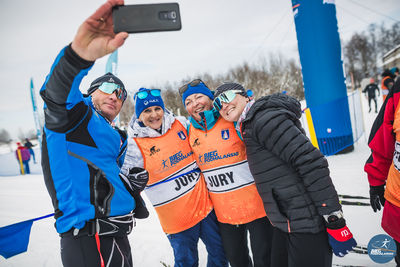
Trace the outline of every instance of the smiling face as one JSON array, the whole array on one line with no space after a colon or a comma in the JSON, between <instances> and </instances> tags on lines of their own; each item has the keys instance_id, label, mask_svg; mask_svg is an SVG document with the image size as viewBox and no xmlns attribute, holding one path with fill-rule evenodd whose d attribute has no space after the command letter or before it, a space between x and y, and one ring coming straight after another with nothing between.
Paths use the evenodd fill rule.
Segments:
<instances>
[{"instance_id":1,"label":"smiling face","mask_svg":"<svg viewBox=\"0 0 400 267\"><path fill-rule=\"evenodd\" d=\"M222 102L222 107L219 112L222 117L226 120L231 122L238 121L239 118L248 102L248 98L241 95L237 94L233 100L229 103Z\"/></svg>"},{"instance_id":2,"label":"smiling face","mask_svg":"<svg viewBox=\"0 0 400 267\"><path fill-rule=\"evenodd\" d=\"M96 109L101 112L101 114L105 117L110 121L113 121L120 111L122 107L123 102L122 100L117 98L116 93L109 94L105 93L100 90L95 90L91 95L93 104Z\"/></svg>"},{"instance_id":3,"label":"smiling face","mask_svg":"<svg viewBox=\"0 0 400 267\"><path fill-rule=\"evenodd\" d=\"M185 105L186 109L190 116L194 118L197 121L201 121L200 112L213 109L212 108L212 100L207 96L203 94L199 93L194 93L196 94L189 95L185 100Z\"/></svg>"},{"instance_id":4,"label":"smiling face","mask_svg":"<svg viewBox=\"0 0 400 267\"><path fill-rule=\"evenodd\" d=\"M155 130L157 130L161 127L163 120L164 110L159 106L152 106L148 108L147 108L141 113L139 117L139 121L143 122L144 125L151 128Z\"/></svg>"}]
</instances>

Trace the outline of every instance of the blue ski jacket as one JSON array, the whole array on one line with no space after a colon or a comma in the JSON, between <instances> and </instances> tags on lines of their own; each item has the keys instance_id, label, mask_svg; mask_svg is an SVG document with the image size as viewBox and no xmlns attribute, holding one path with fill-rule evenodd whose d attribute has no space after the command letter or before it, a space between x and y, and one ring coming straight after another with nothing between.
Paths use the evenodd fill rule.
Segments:
<instances>
[{"instance_id":1,"label":"blue ski jacket","mask_svg":"<svg viewBox=\"0 0 400 267\"><path fill-rule=\"evenodd\" d=\"M45 102L44 106L45 122L42 147L42 167L46 186L52 200L55 211L56 228L59 233L64 233L73 228L82 229L87 221L96 218L104 218L128 214L135 208L135 201L125 187L119 176L120 169L124 159L126 147L126 133L112 127L106 119L94 109L90 96L86 97L80 92L79 87L82 79L91 68L94 62L87 61L79 57L69 45L63 49L57 57L40 91L41 96Z\"/></svg>"}]
</instances>

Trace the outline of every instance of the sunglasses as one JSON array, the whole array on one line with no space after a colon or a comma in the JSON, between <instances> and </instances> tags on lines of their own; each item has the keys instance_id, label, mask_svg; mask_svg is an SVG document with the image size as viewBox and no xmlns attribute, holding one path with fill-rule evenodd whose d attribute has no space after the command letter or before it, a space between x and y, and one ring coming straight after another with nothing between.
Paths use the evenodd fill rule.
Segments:
<instances>
[{"instance_id":1,"label":"sunglasses","mask_svg":"<svg viewBox=\"0 0 400 267\"><path fill-rule=\"evenodd\" d=\"M189 86L194 87L200 84L206 84L200 79L196 79L192 81L191 82L186 84L179 88L179 90L178 90L181 97L185 93Z\"/></svg>"},{"instance_id":2,"label":"sunglasses","mask_svg":"<svg viewBox=\"0 0 400 267\"><path fill-rule=\"evenodd\" d=\"M222 109L222 103L227 103L227 104L233 101L237 94L242 93L242 91L240 90L229 90L224 92L223 92L219 95L213 101L213 107L218 111Z\"/></svg>"},{"instance_id":3,"label":"sunglasses","mask_svg":"<svg viewBox=\"0 0 400 267\"><path fill-rule=\"evenodd\" d=\"M99 89L103 92L107 94L112 94L115 92L118 99L123 100L124 102L125 98L126 100L127 94L126 90L122 88L118 85L114 83L104 82L97 88Z\"/></svg>"},{"instance_id":4,"label":"sunglasses","mask_svg":"<svg viewBox=\"0 0 400 267\"><path fill-rule=\"evenodd\" d=\"M159 89L146 89L144 90L143 90L136 92L134 96L134 100L136 100L136 98L141 99L141 100L146 99L149 95L150 94L155 97L160 97L161 93L161 90Z\"/></svg>"}]
</instances>

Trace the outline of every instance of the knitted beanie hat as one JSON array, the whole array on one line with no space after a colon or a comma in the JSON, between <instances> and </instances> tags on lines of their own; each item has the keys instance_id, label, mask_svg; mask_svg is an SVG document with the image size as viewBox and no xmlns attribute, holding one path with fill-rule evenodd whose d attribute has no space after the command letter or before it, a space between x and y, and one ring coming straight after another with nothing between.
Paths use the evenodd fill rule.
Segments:
<instances>
[{"instance_id":1,"label":"knitted beanie hat","mask_svg":"<svg viewBox=\"0 0 400 267\"><path fill-rule=\"evenodd\" d=\"M187 84L188 88L186 90L182 95L183 106L184 105L185 107L185 101L187 97L193 94L200 93L207 96L212 100L214 99L214 96L211 90L202 82L201 82L194 86L189 85L191 84Z\"/></svg>"},{"instance_id":2,"label":"knitted beanie hat","mask_svg":"<svg viewBox=\"0 0 400 267\"><path fill-rule=\"evenodd\" d=\"M232 90L239 91L240 91L239 95L247 96L247 93L244 87L241 85L237 83L225 83L221 85L215 90L215 92L214 96L217 97L222 93L226 91Z\"/></svg>"},{"instance_id":3,"label":"knitted beanie hat","mask_svg":"<svg viewBox=\"0 0 400 267\"><path fill-rule=\"evenodd\" d=\"M138 92L135 95L135 113L137 118L139 118L141 113L146 109L149 107L154 106L159 106L164 110L166 109L165 108L163 100L161 96L161 94L157 96L154 96L151 92L152 89L142 88L140 88ZM146 91L148 93L146 97L141 99L138 95L139 92L145 92Z\"/></svg>"},{"instance_id":4,"label":"knitted beanie hat","mask_svg":"<svg viewBox=\"0 0 400 267\"><path fill-rule=\"evenodd\" d=\"M120 86L123 91L125 91L125 95L127 95L127 93L124 85L120 79L111 73L109 72L104 75L100 77L99 77L92 82L88 90L87 91L87 95L93 94L92 93L96 90L97 90L100 85L105 82L114 83ZM125 100L124 98L123 101Z\"/></svg>"}]
</instances>

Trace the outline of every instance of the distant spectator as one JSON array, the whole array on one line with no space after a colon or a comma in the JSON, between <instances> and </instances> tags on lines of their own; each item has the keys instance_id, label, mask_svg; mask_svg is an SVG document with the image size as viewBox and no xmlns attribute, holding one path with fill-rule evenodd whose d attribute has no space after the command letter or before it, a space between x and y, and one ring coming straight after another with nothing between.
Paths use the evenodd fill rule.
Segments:
<instances>
[{"instance_id":1,"label":"distant spectator","mask_svg":"<svg viewBox=\"0 0 400 267\"><path fill-rule=\"evenodd\" d=\"M375 82L373 78L371 78L370 81L370 83L364 88L362 92L366 94L368 98L369 108L369 112L371 112L371 101L372 99L375 103L375 113L377 113L377 101L375 91L379 92L378 93L378 97L380 95L379 90L379 88Z\"/></svg>"},{"instance_id":2,"label":"distant spectator","mask_svg":"<svg viewBox=\"0 0 400 267\"><path fill-rule=\"evenodd\" d=\"M36 163L36 161L34 152L32 148L34 146L27 137L25 140L25 145L24 143L25 148L27 148L32 156L34 163L35 165Z\"/></svg>"},{"instance_id":3,"label":"distant spectator","mask_svg":"<svg viewBox=\"0 0 400 267\"><path fill-rule=\"evenodd\" d=\"M395 75L388 69L385 69L383 73L380 75L382 76L381 85L383 100L385 100L391 88L393 87Z\"/></svg>"},{"instance_id":4,"label":"distant spectator","mask_svg":"<svg viewBox=\"0 0 400 267\"><path fill-rule=\"evenodd\" d=\"M29 162L30 158L30 154L29 150L25 147L19 142L17 142L17 146L16 155L17 160L19 163L19 154L20 154L23 165L25 175L30 173ZM19 151L20 153L17 152ZM22 174L22 169L21 172Z\"/></svg>"}]
</instances>

